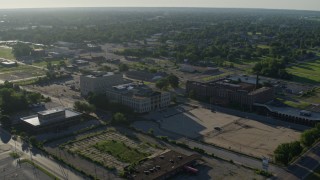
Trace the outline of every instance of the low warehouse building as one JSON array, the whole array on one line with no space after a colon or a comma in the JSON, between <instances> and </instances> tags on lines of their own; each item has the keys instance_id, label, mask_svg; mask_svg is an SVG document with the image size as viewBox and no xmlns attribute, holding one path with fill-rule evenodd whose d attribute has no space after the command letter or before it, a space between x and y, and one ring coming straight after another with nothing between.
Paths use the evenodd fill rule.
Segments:
<instances>
[{"instance_id":1,"label":"low warehouse building","mask_svg":"<svg viewBox=\"0 0 320 180\"><path fill-rule=\"evenodd\" d=\"M34 134L41 133L49 131L58 131L74 124L81 120L81 113L72 110L61 108L54 108L56 109L52 109L39 112L37 114L30 116L21 118L20 120L21 120L19 124L21 129L29 133Z\"/></svg>"},{"instance_id":2,"label":"low warehouse building","mask_svg":"<svg viewBox=\"0 0 320 180\"><path fill-rule=\"evenodd\" d=\"M140 180L158 180L167 179L184 170L187 171L195 173L198 171L190 166L196 162L196 160L200 159L200 155L194 154L189 156L173 151L168 151L160 155L150 159L140 164L135 167L135 173L130 176L129 179Z\"/></svg>"}]
</instances>

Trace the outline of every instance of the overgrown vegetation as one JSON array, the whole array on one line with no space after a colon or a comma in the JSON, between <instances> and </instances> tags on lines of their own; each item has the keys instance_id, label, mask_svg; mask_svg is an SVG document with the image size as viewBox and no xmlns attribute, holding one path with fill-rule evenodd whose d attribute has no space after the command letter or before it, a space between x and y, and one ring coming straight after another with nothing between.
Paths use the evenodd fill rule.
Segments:
<instances>
[{"instance_id":1,"label":"overgrown vegetation","mask_svg":"<svg viewBox=\"0 0 320 180\"><path fill-rule=\"evenodd\" d=\"M167 89L170 85L173 88L177 88L179 85L179 78L176 76L172 74L171 73L168 77L164 78L161 79L156 82L156 87L160 89Z\"/></svg>"},{"instance_id":2,"label":"overgrown vegetation","mask_svg":"<svg viewBox=\"0 0 320 180\"><path fill-rule=\"evenodd\" d=\"M303 148L308 148L311 146L320 139L320 125L319 123L313 128L305 131L301 134L300 141L297 141L289 143L280 144L276 149L274 152L275 160L276 162L284 165L288 165L294 158L298 156L303 152Z\"/></svg>"},{"instance_id":3,"label":"overgrown vegetation","mask_svg":"<svg viewBox=\"0 0 320 180\"><path fill-rule=\"evenodd\" d=\"M10 156L15 159L22 157L21 156L19 153L15 152L10 152Z\"/></svg>"},{"instance_id":4,"label":"overgrown vegetation","mask_svg":"<svg viewBox=\"0 0 320 180\"><path fill-rule=\"evenodd\" d=\"M274 152L275 157L275 161L282 164L287 165L293 158L297 156L301 153L303 149L299 141L295 141L295 142L288 143L284 143L279 145Z\"/></svg>"},{"instance_id":5,"label":"overgrown vegetation","mask_svg":"<svg viewBox=\"0 0 320 180\"><path fill-rule=\"evenodd\" d=\"M76 101L74 104L74 109L80 112L88 113L89 114L95 111L95 106L92 105L86 102Z\"/></svg>"},{"instance_id":6,"label":"overgrown vegetation","mask_svg":"<svg viewBox=\"0 0 320 180\"><path fill-rule=\"evenodd\" d=\"M126 145L122 142L112 140L110 141L101 141L94 145L94 147L103 152L105 152L117 158L118 160L129 163L134 163L139 161L147 157L149 155L146 153L141 152L136 149L130 147Z\"/></svg>"},{"instance_id":7,"label":"overgrown vegetation","mask_svg":"<svg viewBox=\"0 0 320 180\"><path fill-rule=\"evenodd\" d=\"M0 85L0 110L1 108L0 117L0 122L4 127L9 128L11 125L11 121L9 116L7 115L11 114L24 110L28 109L29 105L46 101L45 97L39 93L32 92L28 92L24 90L20 89L20 87L6 81L4 84Z\"/></svg>"},{"instance_id":8,"label":"overgrown vegetation","mask_svg":"<svg viewBox=\"0 0 320 180\"><path fill-rule=\"evenodd\" d=\"M320 123L318 123L315 128L310 129L305 131L301 134L300 140L303 145L307 147L309 147L317 141L319 140L320 136Z\"/></svg>"}]
</instances>

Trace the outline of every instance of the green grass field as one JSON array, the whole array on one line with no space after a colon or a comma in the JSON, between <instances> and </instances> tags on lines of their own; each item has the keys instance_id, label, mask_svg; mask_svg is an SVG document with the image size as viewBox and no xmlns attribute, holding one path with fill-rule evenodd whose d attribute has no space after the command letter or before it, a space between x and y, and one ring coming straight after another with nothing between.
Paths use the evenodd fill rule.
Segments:
<instances>
[{"instance_id":1,"label":"green grass field","mask_svg":"<svg viewBox=\"0 0 320 180\"><path fill-rule=\"evenodd\" d=\"M320 88L317 88L314 92L307 96L303 96L298 98L298 100L313 104L318 104L320 101Z\"/></svg>"},{"instance_id":2,"label":"green grass field","mask_svg":"<svg viewBox=\"0 0 320 180\"><path fill-rule=\"evenodd\" d=\"M47 61L42 61L38 62L34 62L32 65L40 67L47 67ZM65 61L63 60L53 60L51 61L50 61L52 65L58 65L60 61ZM65 62L67 63L66 60Z\"/></svg>"},{"instance_id":3,"label":"green grass field","mask_svg":"<svg viewBox=\"0 0 320 180\"><path fill-rule=\"evenodd\" d=\"M285 100L287 101L283 101L283 103L289 106L300 109L304 109L312 104L309 104L311 103L301 101L297 102L289 101Z\"/></svg>"},{"instance_id":4,"label":"green grass field","mask_svg":"<svg viewBox=\"0 0 320 180\"><path fill-rule=\"evenodd\" d=\"M38 68L26 65L17 64L19 65L15 67L5 67L0 65L0 72L2 73L7 72L5 73L14 72L35 72L42 71L38 69Z\"/></svg>"},{"instance_id":5,"label":"green grass field","mask_svg":"<svg viewBox=\"0 0 320 180\"><path fill-rule=\"evenodd\" d=\"M287 68L288 72L292 74L293 75L293 79L291 80L302 83L319 84L320 82L320 59L313 62L309 62L296 65L289 68Z\"/></svg>"},{"instance_id":6,"label":"green grass field","mask_svg":"<svg viewBox=\"0 0 320 180\"><path fill-rule=\"evenodd\" d=\"M0 47L0 58L11 59L15 59L12 53L11 54L12 50L13 49L8 48Z\"/></svg>"},{"instance_id":7,"label":"green grass field","mask_svg":"<svg viewBox=\"0 0 320 180\"><path fill-rule=\"evenodd\" d=\"M271 46L261 44L257 46L258 48L265 49L269 49L270 47Z\"/></svg>"},{"instance_id":8,"label":"green grass field","mask_svg":"<svg viewBox=\"0 0 320 180\"><path fill-rule=\"evenodd\" d=\"M105 152L115 157L120 161L126 162L129 163L133 163L137 162L142 159L146 158L149 155L146 153L141 152L136 149L127 146L121 142L112 140L114 141L102 141L94 145L95 148L103 152Z\"/></svg>"}]
</instances>

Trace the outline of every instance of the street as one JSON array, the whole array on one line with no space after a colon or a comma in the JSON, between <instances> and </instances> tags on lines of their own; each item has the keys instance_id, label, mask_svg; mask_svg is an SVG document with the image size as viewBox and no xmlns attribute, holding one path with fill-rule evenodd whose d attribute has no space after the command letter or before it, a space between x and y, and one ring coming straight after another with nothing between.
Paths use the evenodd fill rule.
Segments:
<instances>
[{"instance_id":1,"label":"street","mask_svg":"<svg viewBox=\"0 0 320 180\"><path fill-rule=\"evenodd\" d=\"M26 145L12 139L10 134L1 128L0 129L0 139L1 137L0 145L2 144L6 144L11 145L12 149L23 153L23 157L29 159L33 161L59 178L65 180L69 179L76 180L80 180L84 178L79 174L80 173L75 172L71 169L50 158L45 156L40 150L33 148L32 147L31 152L26 146Z\"/></svg>"}]
</instances>

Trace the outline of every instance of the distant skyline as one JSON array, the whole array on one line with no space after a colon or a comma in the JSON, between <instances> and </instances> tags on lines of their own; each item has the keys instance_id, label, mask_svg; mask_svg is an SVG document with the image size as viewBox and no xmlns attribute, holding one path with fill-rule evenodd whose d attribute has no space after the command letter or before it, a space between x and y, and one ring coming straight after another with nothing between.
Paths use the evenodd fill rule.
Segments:
<instances>
[{"instance_id":1,"label":"distant skyline","mask_svg":"<svg viewBox=\"0 0 320 180\"><path fill-rule=\"evenodd\" d=\"M115 0L51 0L2 0L0 8L1 9L32 8L43 8L66 7L196 7L229 8L254 8L277 9L285 9L308 10L313 10L320 11L320 0Z\"/></svg>"}]
</instances>

